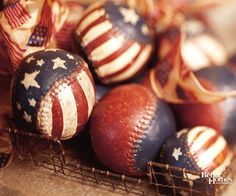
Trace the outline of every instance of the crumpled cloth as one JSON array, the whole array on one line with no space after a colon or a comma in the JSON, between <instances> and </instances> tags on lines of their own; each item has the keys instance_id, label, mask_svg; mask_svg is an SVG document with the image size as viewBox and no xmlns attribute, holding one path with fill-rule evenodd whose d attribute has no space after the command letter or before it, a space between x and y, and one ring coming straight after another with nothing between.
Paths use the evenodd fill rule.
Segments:
<instances>
[{"instance_id":1,"label":"crumpled cloth","mask_svg":"<svg viewBox=\"0 0 236 196\"><path fill-rule=\"evenodd\" d=\"M22 59L29 54L46 48L59 48L71 51L73 48L73 43L75 44L73 33L76 26L80 18L84 8L78 1L74 0L61 1L57 0L21 0L7 6L0 12L0 58L1 62L0 67L0 73L3 72L14 71Z\"/></svg>"},{"instance_id":2,"label":"crumpled cloth","mask_svg":"<svg viewBox=\"0 0 236 196\"><path fill-rule=\"evenodd\" d=\"M183 0L179 1L175 0L119 0L124 1L141 12L146 18L150 25L156 29L157 36L160 36L160 33L165 35L166 39L161 41L165 43L159 49L159 53L164 53L165 55L159 57L159 61L155 67L149 72L149 83L152 89L158 97L168 102L177 104L198 102L199 103L204 103L209 104L219 102L231 96L236 96L236 91L222 92L212 92L204 88L191 70L184 62L181 53L181 47L185 38L185 33L181 30L181 26L186 19L186 17L201 14L208 9L212 8L212 7L221 5L224 1L220 0Z\"/></svg>"},{"instance_id":3,"label":"crumpled cloth","mask_svg":"<svg viewBox=\"0 0 236 196\"><path fill-rule=\"evenodd\" d=\"M236 96L236 91L220 92L212 92L204 88L194 74L190 69L184 62L181 53L181 45L185 35L177 24L173 25L170 25L165 34L165 39L162 44L166 44L159 49L166 50L162 53L166 54L162 58L157 64L149 73L149 82L156 95L160 98L172 103L186 103L197 102L209 104L218 102L232 96Z\"/></svg>"}]
</instances>

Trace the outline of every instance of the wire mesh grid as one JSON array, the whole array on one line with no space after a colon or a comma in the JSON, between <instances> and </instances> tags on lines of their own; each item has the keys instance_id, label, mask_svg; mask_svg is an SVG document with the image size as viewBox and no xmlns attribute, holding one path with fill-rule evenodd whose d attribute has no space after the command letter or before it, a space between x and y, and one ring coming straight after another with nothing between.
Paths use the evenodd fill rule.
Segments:
<instances>
[{"instance_id":1,"label":"wire mesh grid","mask_svg":"<svg viewBox=\"0 0 236 196\"><path fill-rule=\"evenodd\" d=\"M55 172L56 174L81 182L90 184L92 186L96 184L112 190L119 190L125 193L137 195L207 195L218 195L222 193L225 187L223 184L219 185L209 186L208 179L206 178L199 178L201 174L199 173L155 162L149 162L148 164L147 175L143 178L134 178L108 171L107 169L97 164L96 160L91 160L91 163L84 162L81 158L76 157L70 145L59 140L50 138L33 133L18 131L17 129L7 128L3 130L9 133L10 135L15 152L21 160L30 161L36 165ZM236 171L230 166L223 175L229 177L233 178L232 174ZM235 165L235 158L231 163ZM81 151L85 151L83 146Z\"/></svg>"}]
</instances>

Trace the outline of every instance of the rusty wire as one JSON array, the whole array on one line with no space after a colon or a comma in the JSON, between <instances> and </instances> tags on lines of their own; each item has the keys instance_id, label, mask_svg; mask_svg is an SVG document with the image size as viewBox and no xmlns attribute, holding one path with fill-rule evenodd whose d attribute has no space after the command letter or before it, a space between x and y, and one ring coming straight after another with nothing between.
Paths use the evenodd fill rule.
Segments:
<instances>
[{"instance_id":1,"label":"rusty wire","mask_svg":"<svg viewBox=\"0 0 236 196\"><path fill-rule=\"evenodd\" d=\"M38 134L19 131L17 129L7 128L4 131L10 134L13 146L16 153L21 160L30 161L36 166L39 166L52 171L59 175L81 182L91 184L91 186L96 185L100 185L106 187L111 190L120 190L126 193L131 193L137 195L179 195L182 191L189 195L219 195L224 191L225 187L224 185L216 186L214 192L210 192L207 179L198 181L200 189L190 186L193 181L188 177L191 175L200 175L200 173L155 162L149 162L146 177L142 178L135 178L115 173L110 171L99 169L95 166L88 166L75 159L67 155L70 154L66 149L61 141L57 139L52 139ZM222 175L233 178L235 171L234 167L228 167L227 171ZM235 164L235 158L231 165Z\"/></svg>"}]
</instances>

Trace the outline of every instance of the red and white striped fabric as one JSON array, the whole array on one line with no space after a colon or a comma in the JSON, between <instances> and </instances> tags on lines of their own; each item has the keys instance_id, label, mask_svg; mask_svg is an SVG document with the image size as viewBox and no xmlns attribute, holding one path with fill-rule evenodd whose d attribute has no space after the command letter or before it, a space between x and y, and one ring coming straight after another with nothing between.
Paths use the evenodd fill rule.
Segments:
<instances>
[{"instance_id":1,"label":"red and white striped fabric","mask_svg":"<svg viewBox=\"0 0 236 196\"><path fill-rule=\"evenodd\" d=\"M203 87L195 76L193 72L187 67L183 60L181 52L181 47L183 39L183 34L178 26L172 25L168 30L165 36L165 40L161 43L164 44L160 49L162 54L162 58L157 64L149 73L144 83L152 89L158 97L172 103L188 103L192 102L207 103L215 103L223 100L228 97L236 96L236 91L213 92L208 90Z\"/></svg>"},{"instance_id":2,"label":"red and white striped fabric","mask_svg":"<svg viewBox=\"0 0 236 196\"><path fill-rule=\"evenodd\" d=\"M12 64L17 64L23 59L23 55L26 51L26 49L20 47L16 42L12 41L11 36L12 35L4 31L4 30L0 25L0 31L1 31L4 42L5 47L6 45L7 51L11 60Z\"/></svg>"},{"instance_id":3,"label":"red and white striped fabric","mask_svg":"<svg viewBox=\"0 0 236 196\"><path fill-rule=\"evenodd\" d=\"M23 24L29 19L31 18L31 16L24 7L21 3L18 2L14 4L5 8L3 11L3 12L5 16L8 21L9 25L13 28L17 27Z\"/></svg>"},{"instance_id":4,"label":"red and white striped fabric","mask_svg":"<svg viewBox=\"0 0 236 196\"><path fill-rule=\"evenodd\" d=\"M71 2L67 3L62 3L58 0L20 0L15 3L7 6L0 13L0 34L2 34L5 46L7 47L7 51L6 55L10 58L14 71L22 59L29 54L47 48L60 48L70 50L72 49L71 44L71 37L73 37L72 32L75 28L82 14L83 8L80 3L73 2L73 7ZM68 24L70 24L70 28L68 30L69 33L65 34L63 28L68 27Z\"/></svg>"},{"instance_id":5,"label":"red and white striped fabric","mask_svg":"<svg viewBox=\"0 0 236 196\"><path fill-rule=\"evenodd\" d=\"M139 41L129 37L132 37L132 31L138 31L138 24L141 17L131 8L126 8L110 3L103 4L97 3L92 6L85 12L80 21L76 30L76 32L79 41L82 47L92 64L93 68L101 82L106 83L112 83L124 81L133 77L141 70L149 59L152 51L152 43L147 43L143 42L141 37ZM122 8L128 10L127 14L132 13L132 17L137 17L137 21L132 21L132 19L127 22L125 16L119 15L122 9ZM143 23L142 28L144 36L151 36L147 26ZM121 27L115 23L119 21L122 24L129 23L132 24L126 27ZM131 36L126 32L121 28L129 28ZM114 16L108 11L111 6L114 11Z\"/></svg>"},{"instance_id":6,"label":"red and white striped fabric","mask_svg":"<svg viewBox=\"0 0 236 196\"><path fill-rule=\"evenodd\" d=\"M202 171L206 171L213 174L221 174L226 168L229 165L232 158L232 154L227 143L225 139L221 136L213 129L206 127L199 126L192 129L188 131L187 138L187 142L189 147L190 153L198 166L198 167L202 169Z\"/></svg>"}]
</instances>

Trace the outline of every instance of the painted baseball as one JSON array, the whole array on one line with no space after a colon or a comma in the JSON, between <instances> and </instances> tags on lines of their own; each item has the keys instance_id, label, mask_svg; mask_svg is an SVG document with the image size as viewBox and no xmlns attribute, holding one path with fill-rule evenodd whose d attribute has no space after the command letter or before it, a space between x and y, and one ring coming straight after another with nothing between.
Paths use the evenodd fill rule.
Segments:
<instances>
[{"instance_id":1,"label":"painted baseball","mask_svg":"<svg viewBox=\"0 0 236 196\"><path fill-rule=\"evenodd\" d=\"M216 38L213 34L209 32L204 24L198 20L192 20L186 20L181 27L182 34L181 51L181 55L185 64L192 70L195 71L200 69L206 67L214 65L220 65L224 64L227 60L227 55L226 51L221 43ZM164 35L160 42L160 46L159 53L161 59L167 53L173 46L172 37L175 33L174 27L168 31Z\"/></svg>"},{"instance_id":2,"label":"painted baseball","mask_svg":"<svg viewBox=\"0 0 236 196\"><path fill-rule=\"evenodd\" d=\"M203 126L199 126L192 128L188 129L184 129L176 133L167 139L163 145L160 155L160 162L168 165L174 166L199 173L203 172L211 175L220 176L226 169L229 165L231 161L232 157L232 153L226 141L222 136L217 133L217 131L211 128ZM175 179L176 186L182 186L186 183L185 180L187 181L191 187L198 188L204 188L195 186L199 186L201 175L190 175L182 177L185 179ZM175 175L180 175L184 175L183 172L176 172ZM213 191L213 187L209 186L210 190ZM191 180L188 182L187 177Z\"/></svg>"},{"instance_id":3,"label":"painted baseball","mask_svg":"<svg viewBox=\"0 0 236 196\"><path fill-rule=\"evenodd\" d=\"M132 78L143 69L147 62L149 60L153 50L153 39L152 32L146 24L144 20L134 9L130 8L123 4L118 4L111 1L105 1L107 2L93 4L84 14L81 19L76 30L76 35L78 42L90 63L95 73L100 81L107 84L125 81Z\"/></svg>"},{"instance_id":4,"label":"painted baseball","mask_svg":"<svg viewBox=\"0 0 236 196\"><path fill-rule=\"evenodd\" d=\"M232 148L236 143L236 131L235 133L236 125L235 117L236 113L236 97L230 97L218 103L209 104L195 103L189 103L178 105L173 105L174 112L181 127L190 127L202 125L211 127L215 129L224 136L227 141ZM204 68L196 72L196 76L204 87L209 90L214 91L227 91L236 89L236 76L234 72L230 67L226 66L219 67L212 67Z\"/></svg>"},{"instance_id":5,"label":"painted baseball","mask_svg":"<svg viewBox=\"0 0 236 196\"><path fill-rule=\"evenodd\" d=\"M155 159L164 140L171 134L175 132L175 121L172 113L167 104L157 99L153 93L143 86L135 84L130 84L117 87L108 92L98 103L95 107L91 117L90 132L92 140L92 145L99 160L108 168L119 173L134 176L140 176L145 174L145 170L147 166L147 162Z\"/></svg>"},{"instance_id":6,"label":"painted baseball","mask_svg":"<svg viewBox=\"0 0 236 196\"><path fill-rule=\"evenodd\" d=\"M47 50L36 52L31 54L23 60L16 72L13 79L11 92L12 102L12 106L15 122L18 128L31 131L38 131L44 135L64 140L72 137L80 132L86 123L90 115L95 103L95 89L93 79L86 63L79 56L73 55L62 50L52 49L47 49Z\"/></svg>"}]
</instances>

